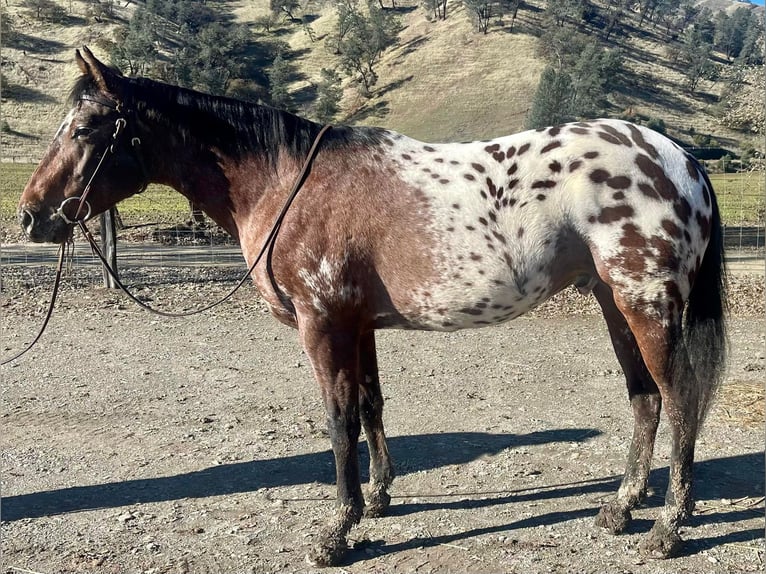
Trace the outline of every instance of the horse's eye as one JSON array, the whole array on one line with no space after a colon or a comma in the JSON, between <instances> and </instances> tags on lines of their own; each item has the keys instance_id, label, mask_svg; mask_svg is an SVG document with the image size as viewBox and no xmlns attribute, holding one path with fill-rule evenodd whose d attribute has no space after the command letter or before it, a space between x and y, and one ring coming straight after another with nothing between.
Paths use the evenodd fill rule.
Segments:
<instances>
[{"instance_id":1,"label":"horse's eye","mask_svg":"<svg viewBox=\"0 0 766 574\"><path fill-rule=\"evenodd\" d=\"M73 139L84 138L91 134L94 130L88 127L81 126L74 129Z\"/></svg>"}]
</instances>

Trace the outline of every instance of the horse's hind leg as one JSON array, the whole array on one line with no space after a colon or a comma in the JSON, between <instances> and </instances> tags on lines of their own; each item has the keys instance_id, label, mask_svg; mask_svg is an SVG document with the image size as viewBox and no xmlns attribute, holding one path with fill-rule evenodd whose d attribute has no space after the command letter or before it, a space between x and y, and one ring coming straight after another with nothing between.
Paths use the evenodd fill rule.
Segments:
<instances>
[{"instance_id":1,"label":"horse's hind leg","mask_svg":"<svg viewBox=\"0 0 766 574\"><path fill-rule=\"evenodd\" d=\"M385 437L382 415L384 402L380 386L374 330L362 335L360 343L360 363L361 371L359 401L361 420L365 433L370 455L370 481L365 516L380 517L390 504L390 496L387 491L394 478L394 472Z\"/></svg>"},{"instance_id":2,"label":"horse's hind leg","mask_svg":"<svg viewBox=\"0 0 766 574\"><path fill-rule=\"evenodd\" d=\"M681 334L681 312L672 313L668 309L662 314L656 310L667 305L667 301L658 301L653 305L628 305L617 296L616 301L618 307L623 313L633 333L647 368L656 383L662 397L662 402L668 417L672 440L669 483L664 508L649 534L641 543L639 549L643 554L658 558L674 556L682 546L678 531L679 527L692 511L693 503L691 493L694 451L699 425L699 387L695 372L691 367Z\"/></svg>"},{"instance_id":3,"label":"horse's hind leg","mask_svg":"<svg viewBox=\"0 0 766 574\"><path fill-rule=\"evenodd\" d=\"M661 406L661 399L656 385L645 365L634 336L624 316L616 306L611 289L605 283L598 283L594 289L594 293L602 309L617 358L625 375L630 403L633 411L634 421L633 435L628 454L625 473L620 487L615 498L603 506L596 518L596 525L607 529L614 534L623 532L631 519L630 511L645 497Z\"/></svg>"}]
</instances>

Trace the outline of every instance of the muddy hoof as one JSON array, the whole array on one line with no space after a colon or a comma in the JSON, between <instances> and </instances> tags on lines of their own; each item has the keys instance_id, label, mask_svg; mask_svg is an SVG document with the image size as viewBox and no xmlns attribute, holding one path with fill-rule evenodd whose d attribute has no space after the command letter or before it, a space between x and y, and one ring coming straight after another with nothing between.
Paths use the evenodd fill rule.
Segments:
<instances>
[{"instance_id":1,"label":"muddy hoof","mask_svg":"<svg viewBox=\"0 0 766 574\"><path fill-rule=\"evenodd\" d=\"M602 506L595 520L596 527L604 528L613 534L619 534L624 532L628 524L632 518L630 511L615 502L611 502Z\"/></svg>"},{"instance_id":2,"label":"muddy hoof","mask_svg":"<svg viewBox=\"0 0 766 574\"><path fill-rule=\"evenodd\" d=\"M314 567L321 567L334 566L339 564L345 555L348 549L347 544L345 539L329 538L325 538L308 552L305 558L307 563Z\"/></svg>"},{"instance_id":3,"label":"muddy hoof","mask_svg":"<svg viewBox=\"0 0 766 574\"><path fill-rule=\"evenodd\" d=\"M368 503L364 510L364 516L370 518L377 518L383 516L390 505L391 497L385 491L368 496Z\"/></svg>"},{"instance_id":4,"label":"muddy hoof","mask_svg":"<svg viewBox=\"0 0 766 574\"><path fill-rule=\"evenodd\" d=\"M657 522L646 537L639 543L639 552L645 557L657 559L664 559L676 556L680 553L683 543L677 531Z\"/></svg>"}]
</instances>

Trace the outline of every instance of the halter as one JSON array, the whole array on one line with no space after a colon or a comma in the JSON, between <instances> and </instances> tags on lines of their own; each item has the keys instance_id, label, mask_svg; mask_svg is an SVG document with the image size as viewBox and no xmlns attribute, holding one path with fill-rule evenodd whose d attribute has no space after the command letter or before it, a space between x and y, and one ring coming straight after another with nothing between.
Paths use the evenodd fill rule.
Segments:
<instances>
[{"instance_id":1,"label":"halter","mask_svg":"<svg viewBox=\"0 0 766 574\"><path fill-rule=\"evenodd\" d=\"M136 193L142 193L148 187L149 181L147 170L140 150L141 142L140 138L134 135L134 122L129 122L127 116L134 120L134 114L129 110L124 111L121 103L113 103L102 99L83 97L78 101L89 101L114 110L121 114L115 121L115 128L112 136L112 140L106 148L80 196L73 196L65 199L55 212L67 223L71 224L80 223L89 219L92 211L90 205L86 199L91 190L92 185L99 172L112 161L117 148L123 143L123 135L127 128L130 132L130 150L134 158L141 168L143 180ZM68 217L63 209L69 202L79 200L74 218ZM87 209L85 215L80 217L83 208Z\"/></svg>"}]
</instances>

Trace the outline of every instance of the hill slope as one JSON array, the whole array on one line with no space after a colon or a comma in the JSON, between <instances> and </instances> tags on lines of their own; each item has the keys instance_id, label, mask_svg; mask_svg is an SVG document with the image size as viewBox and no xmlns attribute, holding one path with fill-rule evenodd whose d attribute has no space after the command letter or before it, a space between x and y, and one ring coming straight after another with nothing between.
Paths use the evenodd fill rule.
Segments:
<instances>
[{"instance_id":1,"label":"hill slope","mask_svg":"<svg viewBox=\"0 0 766 574\"><path fill-rule=\"evenodd\" d=\"M347 80L341 121L385 126L428 141L484 139L521 130L545 62L536 54L537 38L542 26L543 0L528 1L519 14L513 33L495 24L487 35L477 33L461 3L451 3L447 20L431 22L415 0L397 3L403 27L399 44L385 54L377 70L380 79L372 98L362 98ZM97 21L87 14L89 3L60 1L70 13L65 25L47 24L29 17L17 0L4 9L12 16L15 29L23 32L18 42L2 51L2 71L8 87L3 91L2 116L11 130L2 133L2 160L38 160L66 111L66 96L77 71L73 63L74 48L84 44L94 47L101 38L112 38L116 27L128 21L136 5L115 5L113 19ZM687 138L689 133L708 133L734 148L743 136L723 128L712 113L722 86L706 82L693 97L683 90L683 73L666 57L666 40L660 30L633 28L634 20L628 23L627 34L612 39L608 47L623 50L628 87L613 97L611 115L632 114L662 118L672 134ZM291 86L296 92L317 81L321 67L335 67L335 57L326 49L323 39L331 30L334 17L329 9L313 10L314 42L300 26L281 26L279 33L297 55L293 62L303 77ZM256 16L268 12L267 0L225 2L239 21L251 24Z\"/></svg>"}]
</instances>

